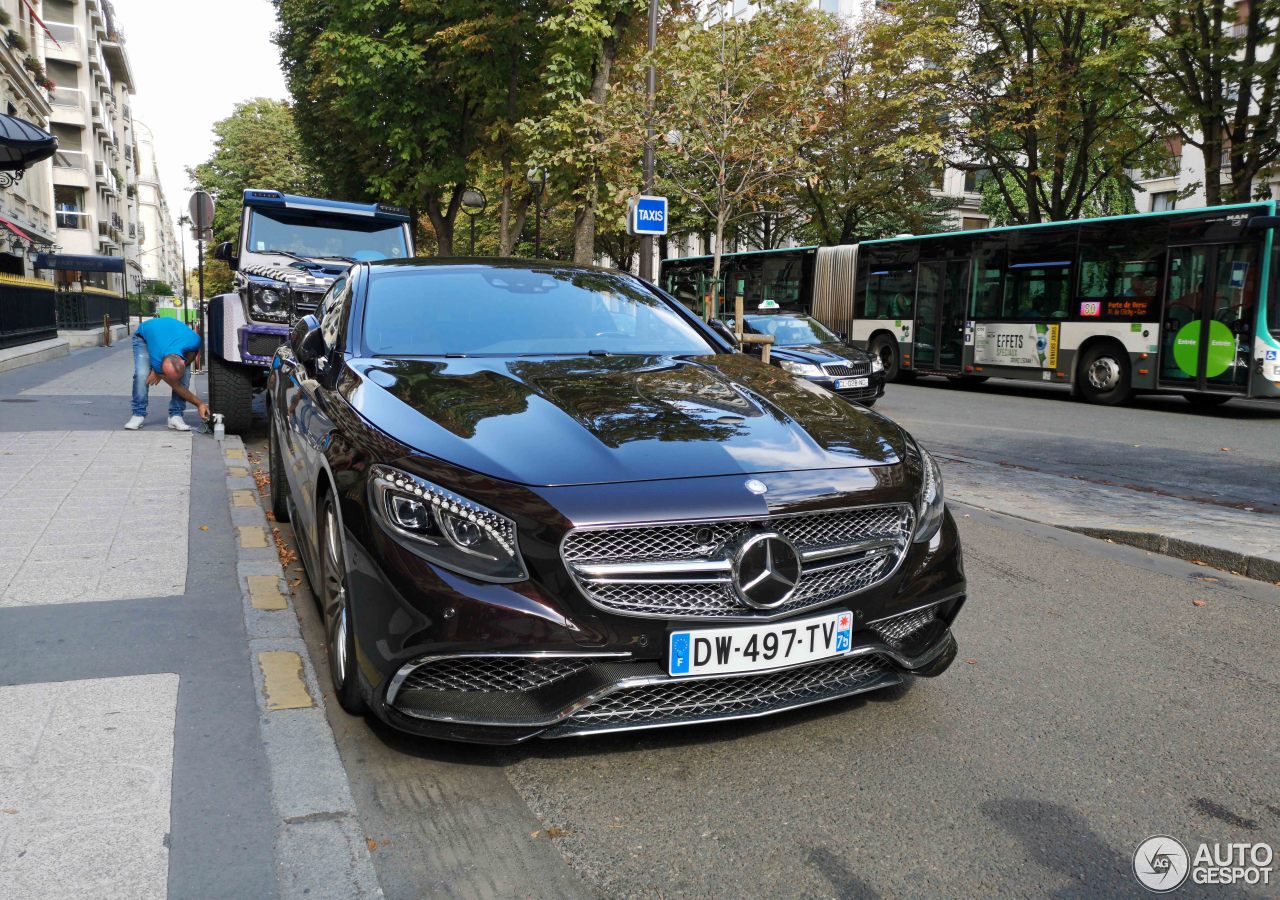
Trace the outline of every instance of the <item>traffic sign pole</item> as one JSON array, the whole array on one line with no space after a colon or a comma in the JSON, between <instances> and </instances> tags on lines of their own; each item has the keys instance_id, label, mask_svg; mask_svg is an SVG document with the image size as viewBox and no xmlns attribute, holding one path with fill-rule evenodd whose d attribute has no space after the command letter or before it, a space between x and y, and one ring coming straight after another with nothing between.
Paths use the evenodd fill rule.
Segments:
<instances>
[{"instance_id":1,"label":"traffic sign pole","mask_svg":"<svg viewBox=\"0 0 1280 900\"><path fill-rule=\"evenodd\" d=\"M203 349L201 360L203 365L207 365L208 349L208 340L204 310L204 239L208 230L212 228L214 213L214 204L211 195L204 191L198 191L192 194L189 203L189 210L196 235L198 247L198 331Z\"/></svg>"}]
</instances>

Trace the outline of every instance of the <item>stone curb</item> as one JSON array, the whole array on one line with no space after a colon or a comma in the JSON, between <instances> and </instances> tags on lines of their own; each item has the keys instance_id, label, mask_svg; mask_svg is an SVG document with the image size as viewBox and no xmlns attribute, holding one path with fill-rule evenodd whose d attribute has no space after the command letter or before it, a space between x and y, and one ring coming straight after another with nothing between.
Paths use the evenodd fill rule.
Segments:
<instances>
[{"instance_id":1,"label":"stone curb","mask_svg":"<svg viewBox=\"0 0 1280 900\"><path fill-rule=\"evenodd\" d=\"M1028 515L1026 510L1010 509L1007 504L999 504L989 497L977 498L966 496L963 487L947 498L957 503L1047 525L1091 537L1131 546L1151 552L1188 561L1197 561L1217 569L1265 582L1280 583L1280 558L1242 552L1218 544L1186 539L1152 529L1144 530L1101 524L1081 524L1054 520L1049 516L1039 517ZM934 454L940 460L988 470L1006 470L994 463L946 452L939 451ZM1066 480L1064 476L1048 473L1034 473L1042 477ZM1096 518L1105 521L1105 516L1100 514ZM947 473L944 466L944 484Z\"/></svg>"},{"instance_id":2,"label":"stone curb","mask_svg":"<svg viewBox=\"0 0 1280 900\"><path fill-rule=\"evenodd\" d=\"M251 667L260 710L259 725L271 780L272 807L278 818L275 849L278 891L283 898L376 898L382 895L344 768L325 713L323 694L299 627L290 592L274 546L271 525L257 499L256 485L251 475L243 442L238 436L226 436L220 451L226 469L227 503L237 535L237 574L249 646ZM296 654L301 666L292 673L295 707L270 709L262 654L281 652ZM280 655L274 655L270 668L279 671ZM246 503L246 491L251 492L252 504ZM265 534L265 547L258 538Z\"/></svg>"}]
</instances>

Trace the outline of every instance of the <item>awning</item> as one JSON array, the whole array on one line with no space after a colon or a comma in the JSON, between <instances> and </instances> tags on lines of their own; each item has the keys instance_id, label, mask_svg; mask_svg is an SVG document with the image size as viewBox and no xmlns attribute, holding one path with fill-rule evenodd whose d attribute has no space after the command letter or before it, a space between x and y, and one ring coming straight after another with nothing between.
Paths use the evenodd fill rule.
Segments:
<instances>
[{"instance_id":1,"label":"awning","mask_svg":"<svg viewBox=\"0 0 1280 900\"><path fill-rule=\"evenodd\" d=\"M125 269L125 261L123 257L78 255L60 255L41 253L37 257L34 265L34 269L67 270L86 272L124 273Z\"/></svg>"},{"instance_id":2,"label":"awning","mask_svg":"<svg viewBox=\"0 0 1280 900\"><path fill-rule=\"evenodd\" d=\"M0 215L0 224L4 229L25 240L33 244L37 243L32 238L12 222Z\"/></svg>"},{"instance_id":3,"label":"awning","mask_svg":"<svg viewBox=\"0 0 1280 900\"><path fill-rule=\"evenodd\" d=\"M23 119L0 114L0 171L23 171L35 164L52 156L57 149L58 143L55 137Z\"/></svg>"}]
</instances>

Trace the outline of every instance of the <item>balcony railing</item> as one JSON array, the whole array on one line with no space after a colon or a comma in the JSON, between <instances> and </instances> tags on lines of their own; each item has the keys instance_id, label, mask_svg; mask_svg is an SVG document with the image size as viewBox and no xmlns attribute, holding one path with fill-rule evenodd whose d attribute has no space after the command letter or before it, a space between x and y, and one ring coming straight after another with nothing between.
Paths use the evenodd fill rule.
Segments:
<instances>
[{"instance_id":1,"label":"balcony railing","mask_svg":"<svg viewBox=\"0 0 1280 900\"><path fill-rule=\"evenodd\" d=\"M82 109L84 104L84 95L79 89L58 87L51 92L52 102L53 106Z\"/></svg>"},{"instance_id":2,"label":"balcony railing","mask_svg":"<svg viewBox=\"0 0 1280 900\"><path fill-rule=\"evenodd\" d=\"M56 49L59 45L63 48L73 47L80 42L79 29L73 25L55 22L46 22L45 26L53 40L46 39L46 46Z\"/></svg>"},{"instance_id":3,"label":"balcony railing","mask_svg":"<svg viewBox=\"0 0 1280 900\"><path fill-rule=\"evenodd\" d=\"M61 229L89 230L91 223L90 216L87 212L71 210L57 210L55 214L56 226Z\"/></svg>"},{"instance_id":4,"label":"balcony railing","mask_svg":"<svg viewBox=\"0 0 1280 900\"><path fill-rule=\"evenodd\" d=\"M71 169L85 169L87 161L87 156L83 151L69 150L59 150L54 154L53 161L54 168Z\"/></svg>"}]
</instances>

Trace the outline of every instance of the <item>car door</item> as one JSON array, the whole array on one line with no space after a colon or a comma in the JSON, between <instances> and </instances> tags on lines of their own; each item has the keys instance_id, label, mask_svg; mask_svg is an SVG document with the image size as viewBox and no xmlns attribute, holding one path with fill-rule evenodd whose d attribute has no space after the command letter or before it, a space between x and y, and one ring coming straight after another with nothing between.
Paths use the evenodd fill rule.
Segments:
<instances>
[{"instance_id":1,"label":"car door","mask_svg":"<svg viewBox=\"0 0 1280 900\"><path fill-rule=\"evenodd\" d=\"M285 442L295 463L285 466L296 480L292 483L301 513L301 527L307 529L312 547L315 541L316 489L324 472L324 453L334 426L329 411L334 400L333 383L342 360L340 338L350 305L350 280L343 276L332 286L318 309L321 333L324 338L324 352L308 366L294 360L288 374L286 406L284 410Z\"/></svg>"}]
</instances>

